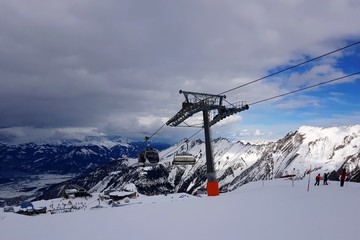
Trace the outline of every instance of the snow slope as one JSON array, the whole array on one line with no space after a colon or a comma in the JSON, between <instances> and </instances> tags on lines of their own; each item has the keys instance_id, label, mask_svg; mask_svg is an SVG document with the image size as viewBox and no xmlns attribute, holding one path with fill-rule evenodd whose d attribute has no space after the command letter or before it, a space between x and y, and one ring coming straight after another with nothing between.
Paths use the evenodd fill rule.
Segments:
<instances>
[{"instance_id":1,"label":"snow slope","mask_svg":"<svg viewBox=\"0 0 360 240\"><path fill-rule=\"evenodd\" d=\"M360 183L347 183L343 188L339 187L338 182L329 182L328 186L313 186L313 180L307 193L307 179L295 181L293 186L291 180L277 179L279 180L259 181L247 184L231 192L223 194L218 197L196 197L184 194L172 194L149 197L143 196L131 201L139 203L115 208L104 208L96 210L85 209L70 213L56 214L46 214L32 217L0 212L0 225L1 239L30 239L43 240L84 239L91 240L105 239L109 240L118 239L152 239L156 240L169 239L228 239L269 240L290 239L294 240L311 239L359 239L358 225L360 190ZM49 200L33 204L50 204Z\"/></svg>"}]
</instances>

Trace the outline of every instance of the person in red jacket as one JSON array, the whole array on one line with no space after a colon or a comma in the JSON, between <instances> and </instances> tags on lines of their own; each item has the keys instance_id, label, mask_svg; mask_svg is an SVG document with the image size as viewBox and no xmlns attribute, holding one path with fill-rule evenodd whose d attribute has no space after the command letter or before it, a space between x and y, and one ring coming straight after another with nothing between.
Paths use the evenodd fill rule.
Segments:
<instances>
[{"instance_id":1,"label":"person in red jacket","mask_svg":"<svg viewBox=\"0 0 360 240\"><path fill-rule=\"evenodd\" d=\"M344 186L344 182L348 174L349 173L347 173L345 168L344 167L339 175L340 177L340 186L343 187Z\"/></svg>"},{"instance_id":2,"label":"person in red jacket","mask_svg":"<svg viewBox=\"0 0 360 240\"><path fill-rule=\"evenodd\" d=\"M321 178L320 172L316 177L315 179L315 183L314 186L317 185L319 186Z\"/></svg>"}]
</instances>

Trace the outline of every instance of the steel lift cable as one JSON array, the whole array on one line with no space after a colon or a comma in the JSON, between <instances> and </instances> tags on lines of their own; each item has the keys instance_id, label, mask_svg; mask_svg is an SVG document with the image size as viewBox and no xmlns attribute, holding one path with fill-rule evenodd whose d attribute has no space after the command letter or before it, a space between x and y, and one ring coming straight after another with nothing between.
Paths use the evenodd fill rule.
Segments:
<instances>
[{"instance_id":1,"label":"steel lift cable","mask_svg":"<svg viewBox=\"0 0 360 240\"><path fill-rule=\"evenodd\" d=\"M357 72L340 77L326 81L322 82L312 85L298 89L282 94L268 98L251 103L248 105L253 105L268 101L281 97L292 94L302 91L312 88L313 88L330 83L334 82L350 77L355 76L360 74L360 70L359 72Z\"/></svg>"},{"instance_id":2,"label":"steel lift cable","mask_svg":"<svg viewBox=\"0 0 360 240\"><path fill-rule=\"evenodd\" d=\"M220 93L217 95L220 95L236 90L240 88L254 83L265 79L271 77L289 70L294 69L301 66L320 59L322 58L341 51L355 46L359 44L360 44L360 41L357 41L345 46L326 53L299 63L275 72L262 77L249 82L235 87ZM167 123L165 123L151 135L151 136L147 138L150 139L158 133L166 124ZM267 101L267 99L265 99L248 105L253 105L262 102ZM273 98L282 97L280 96L276 96ZM303 89L304 90L308 88ZM286 94L287 95L291 93ZM357 74L352 74L355 75Z\"/></svg>"},{"instance_id":3,"label":"steel lift cable","mask_svg":"<svg viewBox=\"0 0 360 240\"><path fill-rule=\"evenodd\" d=\"M236 90L240 88L254 83L270 77L284 72L298 67L309 63L320 59L324 57L346 49L354 46L360 44L360 41L358 41L353 43L337 49L326 53L311 59L305 61L300 63L286 68L267 75L249 82L230 89L223 92L219 93L219 95L223 94Z\"/></svg>"}]
</instances>

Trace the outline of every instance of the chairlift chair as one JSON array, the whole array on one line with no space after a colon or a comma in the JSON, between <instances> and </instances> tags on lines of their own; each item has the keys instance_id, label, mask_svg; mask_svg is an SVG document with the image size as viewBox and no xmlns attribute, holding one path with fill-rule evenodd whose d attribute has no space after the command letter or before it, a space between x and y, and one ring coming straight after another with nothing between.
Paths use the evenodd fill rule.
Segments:
<instances>
[{"instance_id":1,"label":"chairlift chair","mask_svg":"<svg viewBox=\"0 0 360 240\"><path fill-rule=\"evenodd\" d=\"M175 153L174 158L172 164L175 165L193 165L197 162L196 161L195 157L191 154L187 152L182 152L180 153Z\"/></svg>"},{"instance_id":2,"label":"chairlift chair","mask_svg":"<svg viewBox=\"0 0 360 240\"><path fill-rule=\"evenodd\" d=\"M186 147L186 151L180 152L178 152L174 154L174 158L172 164L175 165L193 165L197 162L196 161L195 157L191 154L187 152L188 150L188 144L189 140L187 139L185 139Z\"/></svg>"}]
</instances>

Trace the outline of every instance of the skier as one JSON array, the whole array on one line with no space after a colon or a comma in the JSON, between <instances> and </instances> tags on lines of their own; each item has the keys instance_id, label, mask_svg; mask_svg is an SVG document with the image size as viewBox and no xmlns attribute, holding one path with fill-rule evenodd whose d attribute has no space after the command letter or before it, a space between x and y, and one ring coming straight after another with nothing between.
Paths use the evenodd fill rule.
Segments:
<instances>
[{"instance_id":1,"label":"skier","mask_svg":"<svg viewBox=\"0 0 360 240\"><path fill-rule=\"evenodd\" d=\"M344 186L344 182L348 174L347 173L345 168L344 167L339 175L340 175L340 186L343 187Z\"/></svg>"},{"instance_id":2,"label":"skier","mask_svg":"<svg viewBox=\"0 0 360 240\"><path fill-rule=\"evenodd\" d=\"M327 181L328 179L328 173L324 173L323 178L323 185L328 185Z\"/></svg>"},{"instance_id":3,"label":"skier","mask_svg":"<svg viewBox=\"0 0 360 240\"><path fill-rule=\"evenodd\" d=\"M314 185L315 187L315 185L319 186L321 178L320 172L316 177L315 179L316 181Z\"/></svg>"}]
</instances>

